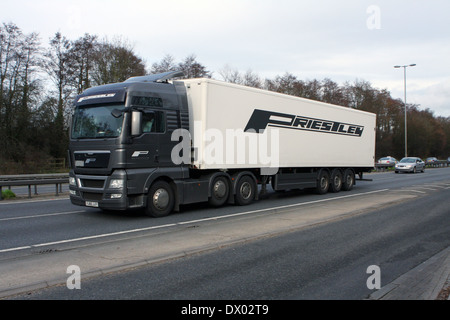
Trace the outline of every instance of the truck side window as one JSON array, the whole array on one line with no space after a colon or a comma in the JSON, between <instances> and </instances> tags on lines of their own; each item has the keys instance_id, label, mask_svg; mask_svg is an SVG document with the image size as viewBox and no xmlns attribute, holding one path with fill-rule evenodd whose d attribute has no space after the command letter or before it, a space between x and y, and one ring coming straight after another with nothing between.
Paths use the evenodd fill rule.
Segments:
<instances>
[{"instance_id":1,"label":"truck side window","mask_svg":"<svg viewBox=\"0 0 450 320\"><path fill-rule=\"evenodd\" d=\"M142 132L145 133L163 133L165 130L165 124L164 113L160 111L155 111L157 112L153 112L143 113L142 126Z\"/></svg>"}]
</instances>

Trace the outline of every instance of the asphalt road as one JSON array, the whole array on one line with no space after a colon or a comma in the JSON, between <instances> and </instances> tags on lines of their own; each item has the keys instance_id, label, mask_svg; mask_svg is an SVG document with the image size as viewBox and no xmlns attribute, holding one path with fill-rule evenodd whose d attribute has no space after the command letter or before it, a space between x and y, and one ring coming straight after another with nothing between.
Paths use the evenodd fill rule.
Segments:
<instances>
[{"instance_id":1,"label":"asphalt road","mask_svg":"<svg viewBox=\"0 0 450 320\"><path fill-rule=\"evenodd\" d=\"M221 221L232 221L252 223L258 227L263 209L277 207L285 209L296 204L305 204L301 209L329 210L339 198L346 198L347 212L362 199L364 203L379 199L380 205L361 208L345 218L331 219L289 230L284 229L263 237L259 236L179 258L100 276L82 279L82 290L70 290L64 285L36 291L31 294L19 295L17 299L365 299L372 291L365 285L368 278L367 268L372 265L380 266L382 286L388 283L450 245L450 210L448 206L450 191L450 168L429 169L422 174L408 174L378 173L366 176L374 181L358 181L353 191L321 196L303 192L272 193L269 198L245 207L228 206L220 209L212 209L205 205L187 206L179 213L160 219L149 219L139 212L127 213L113 213L73 206L66 200L0 203L0 259L4 262L21 257L84 246L94 246L97 242L112 241L136 235L142 236L157 235L169 242L181 226L200 230L207 227L214 231ZM398 200L383 204L383 199L396 194ZM243 211L247 220L238 221ZM223 220L207 220L212 218L223 217ZM265 217L277 214L269 213Z\"/></svg>"}]
</instances>

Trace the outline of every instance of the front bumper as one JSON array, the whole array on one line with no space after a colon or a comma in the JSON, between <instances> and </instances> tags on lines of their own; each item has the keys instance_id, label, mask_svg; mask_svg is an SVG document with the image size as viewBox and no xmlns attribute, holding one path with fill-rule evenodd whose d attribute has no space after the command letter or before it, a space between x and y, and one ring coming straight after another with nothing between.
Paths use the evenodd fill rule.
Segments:
<instances>
[{"instance_id":1,"label":"front bumper","mask_svg":"<svg viewBox=\"0 0 450 320\"><path fill-rule=\"evenodd\" d=\"M410 167L400 167L396 166L395 169L396 172L414 172L415 167L414 166Z\"/></svg>"},{"instance_id":2,"label":"front bumper","mask_svg":"<svg viewBox=\"0 0 450 320\"><path fill-rule=\"evenodd\" d=\"M86 200L83 196L73 195L71 193L70 197L71 203L75 205L89 207L98 208L106 210L124 210L128 209L128 206L126 197L122 197L121 199L107 200L108 199L94 201L92 200Z\"/></svg>"},{"instance_id":3,"label":"front bumper","mask_svg":"<svg viewBox=\"0 0 450 320\"><path fill-rule=\"evenodd\" d=\"M81 175L77 175L72 172L69 175L70 182L69 186L70 198L72 204L82 206L111 210L127 210L130 206L129 200L127 195L126 180L126 172L123 170L116 171L110 176ZM111 180L123 180L123 186L116 188L111 188Z\"/></svg>"}]
</instances>

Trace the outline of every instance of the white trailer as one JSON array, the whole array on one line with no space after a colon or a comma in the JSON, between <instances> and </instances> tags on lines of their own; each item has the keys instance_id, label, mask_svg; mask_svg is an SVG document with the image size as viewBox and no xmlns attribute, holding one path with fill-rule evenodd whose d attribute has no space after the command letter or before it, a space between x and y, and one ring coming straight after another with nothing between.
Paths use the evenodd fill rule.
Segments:
<instances>
[{"instance_id":1,"label":"white trailer","mask_svg":"<svg viewBox=\"0 0 450 320\"><path fill-rule=\"evenodd\" d=\"M277 168L299 168L303 167L322 168L373 168L375 160L375 142L376 118L375 114L349 108L239 85L208 79L182 80L186 88L189 108L190 128L195 150L193 165L199 169L215 169L262 168L273 165ZM258 156L247 153L244 157L238 153L250 149L256 149ZM260 150L251 142L260 144L267 143L267 150ZM220 148L223 144L223 152L218 155L212 153ZM234 137L237 141L228 141L227 137ZM265 135L264 139L255 139L259 135ZM242 150L242 144L246 143L246 149ZM233 156L227 156L227 152L232 152ZM267 163L268 158L274 161Z\"/></svg>"}]
</instances>

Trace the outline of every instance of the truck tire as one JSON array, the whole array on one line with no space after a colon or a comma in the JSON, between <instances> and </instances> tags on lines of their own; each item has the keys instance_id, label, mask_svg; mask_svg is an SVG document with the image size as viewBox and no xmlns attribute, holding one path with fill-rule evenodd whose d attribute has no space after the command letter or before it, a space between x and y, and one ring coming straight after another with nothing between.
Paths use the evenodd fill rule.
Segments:
<instances>
[{"instance_id":1,"label":"truck tire","mask_svg":"<svg viewBox=\"0 0 450 320\"><path fill-rule=\"evenodd\" d=\"M330 184L330 176L328 170L323 169L319 172L318 176L316 189L316 193L321 194L326 194L328 191Z\"/></svg>"},{"instance_id":2,"label":"truck tire","mask_svg":"<svg viewBox=\"0 0 450 320\"><path fill-rule=\"evenodd\" d=\"M235 203L236 203L241 206L250 204L254 199L257 191L255 182L254 181L251 176L245 175L240 178L236 185Z\"/></svg>"},{"instance_id":3,"label":"truck tire","mask_svg":"<svg viewBox=\"0 0 450 320\"><path fill-rule=\"evenodd\" d=\"M341 191L343 183L343 178L342 171L339 169L333 169L332 173L331 174L329 191L336 193L340 191Z\"/></svg>"},{"instance_id":4,"label":"truck tire","mask_svg":"<svg viewBox=\"0 0 450 320\"><path fill-rule=\"evenodd\" d=\"M229 195L230 189L229 185L228 180L225 176L218 176L220 177L216 177L211 185L211 195L209 198L209 204L215 207L219 207L223 205L227 202Z\"/></svg>"},{"instance_id":5,"label":"truck tire","mask_svg":"<svg viewBox=\"0 0 450 320\"><path fill-rule=\"evenodd\" d=\"M342 190L347 191L348 191L352 190L354 185L355 179L355 175L352 169L347 169L344 171L343 178Z\"/></svg>"},{"instance_id":6,"label":"truck tire","mask_svg":"<svg viewBox=\"0 0 450 320\"><path fill-rule=\"evenodd\" d=\"M147 202L147 206L145 211L147 215L157 218L162 217L169 215L172 211L174 207L175 201L174 193L170 185L165 181L160 180L154 183L150 188L148 197Z\"/></svg>"}]
</instances>

